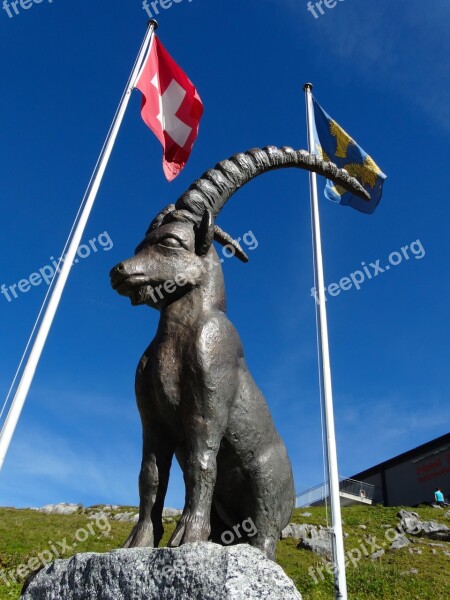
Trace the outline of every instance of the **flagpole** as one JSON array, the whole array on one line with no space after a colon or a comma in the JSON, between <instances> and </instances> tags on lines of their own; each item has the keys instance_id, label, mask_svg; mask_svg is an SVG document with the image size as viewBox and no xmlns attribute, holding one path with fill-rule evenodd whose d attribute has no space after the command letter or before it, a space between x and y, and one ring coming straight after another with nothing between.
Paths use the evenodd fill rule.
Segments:
<instances>
[{"instance_id":1,"label":"flagpole","mask_svg":"<svg viewBox=\"0 0 450 600\"><path fill-rule=\"evenodd\" d=\"M315 284L317 286L318 300L316 307L318 319L319 337L319 351L321 363L320 375L322 383L324 406L324 418L326 434L327 464L330 496L331 518L331 535L334 572L335 594L336 599L347 600L347 590L344 545L340 501L339 482L333 404L326 304L319 210L318 199L317 174L310 172L310 188L311 214L313 235ZM309 152L314 153L313 142L314 138L313 129L313 119L314 111L312 97L312 84L308 83L304 86L306 98L306 104Z\"/></svg>"},{"instance_id":2,"label":"flagpole","mask_svg":"<svg viewBox=\"0 0 450 600\"><path fill-rule=\"evenodd\" d=\"M56 281L34 343L12 402L3 427L0 433L0 470L1 470L30 388L44 347L72 267L88 220L96 198L114 146L140 70L145 59L158 24L155 20L149 20L147 29L144 39L106 139L82 202L82 210L72 236L63 264Z\"/></svg>"}]
</instances>

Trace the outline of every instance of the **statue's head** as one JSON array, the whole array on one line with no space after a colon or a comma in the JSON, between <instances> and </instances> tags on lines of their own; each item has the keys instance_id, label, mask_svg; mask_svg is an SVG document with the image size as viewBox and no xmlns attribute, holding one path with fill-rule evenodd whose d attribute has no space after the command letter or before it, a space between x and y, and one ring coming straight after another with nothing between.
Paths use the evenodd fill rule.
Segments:
<instances>
[{"instance_id":1,"label":"statue's head","mask_svg":"<svg viewBox=\"0 0 450 600\"><path fill-rule=\"evenodd\" d=\"M238 242L216 225L215 221L224 206L234 193L246 183L262 173L281 168L295 167L317 172L359 196L367 199L367 193L361 185L344 170L302 150L296 151L288 147L280 148L268 147L238 154L218 164L215 168L204 173L178 200L175 205L171 204L159 213L151 223L144 239L136 249L134 257L120 263L111 270L112 286L121 294L130 298L133 305L145 304L160 309L178 299L211 278L211 265L220 266L212 245L213 239L223 246L229 246L232 253L243 262L247 262L248 258ZM277 211L268 198L268 213Z\"/></svg>"},{"instance_id":2,"label":"statue's head","mask_svg":"<svg viewBox=\"0 0 450 600\"><path fill-rule=\"evenodd\" d=\"M146 304L154 308L161 309L182 297L196 287L202 286L210 274L213 267L220 272L220 265L212 245L206 255L198 254L197 249L199 234L191 223L181 220L174 220L165 223L155 229L149 230L146 236L136 249L134 256L118 264L111 272L111 277L113 288L123 295L129 297L133 305ZM206 256L210 261L205 264Z\"/></svg>"}]
</instances>

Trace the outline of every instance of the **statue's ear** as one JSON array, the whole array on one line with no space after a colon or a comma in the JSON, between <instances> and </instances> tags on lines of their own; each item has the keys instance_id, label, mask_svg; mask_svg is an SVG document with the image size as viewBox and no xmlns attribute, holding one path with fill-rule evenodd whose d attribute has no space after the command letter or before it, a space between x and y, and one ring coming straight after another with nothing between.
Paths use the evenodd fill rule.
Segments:
<instances>
[{"instance_id":1,"label":"statue's ear","mask_svg":"<svg viewBox=\"0 0 450 600\"><path fill-rule=\"evenodd\" d=\"M210 248L214 237L214 223L211 211L207 209L204 213L200 224L196 231L196 238L195 243L196 255L202 256L206 254Z\"/></svg>"}]
</instances>

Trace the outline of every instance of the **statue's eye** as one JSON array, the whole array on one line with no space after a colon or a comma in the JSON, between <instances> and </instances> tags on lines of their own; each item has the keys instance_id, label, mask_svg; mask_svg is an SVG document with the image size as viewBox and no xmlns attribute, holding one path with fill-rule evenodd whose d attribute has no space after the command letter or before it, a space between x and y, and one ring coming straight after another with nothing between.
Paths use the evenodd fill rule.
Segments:
<instances>
[{"instance_id":1,"label":"statue's eye","mask_svg":"<svg viewBox=\"0 0 450 600\"><path fill-rule=\"evenodd\" d=\"M178 239L174 237L166 237L161 240L158 244L159 245L168 248L173 248L175 249L182 248L182 245Z\"/></svg>"}]
</instances>

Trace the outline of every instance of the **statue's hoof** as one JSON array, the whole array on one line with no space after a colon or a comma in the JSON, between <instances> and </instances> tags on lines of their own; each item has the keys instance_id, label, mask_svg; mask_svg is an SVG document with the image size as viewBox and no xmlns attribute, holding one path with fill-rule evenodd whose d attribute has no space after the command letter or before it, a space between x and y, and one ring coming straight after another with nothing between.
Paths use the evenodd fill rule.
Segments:
<instances>
[{"instance_id":1,"label":"statue's hoof","mask_svg":"<svg viewBox=\"0 0 450 600\"><path fill-rule=\"evenodd\" d=\"M209 522L207 525L203 519L191 519L188 517L182 517L170 539L169 543L169 547L177 547L187 543L202 542L208 542L210 531Z\"/></svg>"},{"instance_id":2,"label":"statue's hoof","mask_svg":"<svg viewBox=\"0 0 450 600\"><path fill-rule=\"evenodd\" d=\"M142 547L154 547L153 530L152 524L144 521L139 521L133 529L129 537L125 543L123 547L125 548Z\"/></svg>"}]
</instances>

